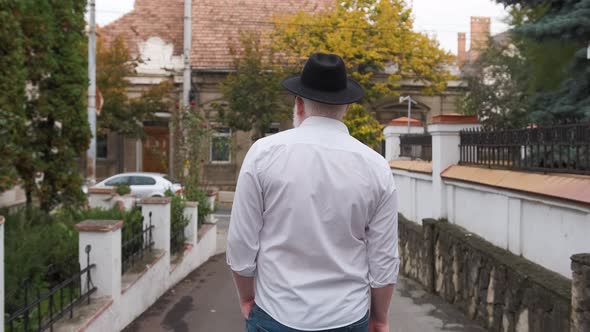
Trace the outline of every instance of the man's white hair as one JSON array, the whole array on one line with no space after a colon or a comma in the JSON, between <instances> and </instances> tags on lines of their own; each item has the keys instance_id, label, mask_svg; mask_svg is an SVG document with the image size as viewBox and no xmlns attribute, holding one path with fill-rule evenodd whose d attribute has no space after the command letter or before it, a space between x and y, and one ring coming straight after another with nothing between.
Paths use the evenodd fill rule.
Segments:
<instances>
[{"instance_id":1,"label":"man's white hair","mask_svg":"<svg viewBox=\"0 0 590 332\"><path fill-rule=\"evenodd\" d=\"M305 108L305 112L307 116L319 116L332 118L336 118L338 119L343 117L347 109L348 105L333 105L325 104L307 99L302 98Z\"/></svg>"}]
</instances>

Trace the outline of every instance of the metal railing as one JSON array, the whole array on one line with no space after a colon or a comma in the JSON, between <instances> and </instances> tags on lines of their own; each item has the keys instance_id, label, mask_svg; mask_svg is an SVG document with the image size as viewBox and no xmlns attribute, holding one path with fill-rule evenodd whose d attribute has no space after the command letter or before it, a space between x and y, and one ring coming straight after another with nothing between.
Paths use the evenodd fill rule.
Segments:
<instances>
[{"instance_id":1,"label":"metal railing","mask_svg":"<svg viewBox=\"0 0 590 332\"><path fill-rule=\"evenodd\" d=\"M408 134L400 136L400 156L413 159L418 159L426 161L432 161L432 136L429 134Z\"/></svg>"},{"instance_id":2,"label":"metal railing","mask_svg":"<svg viewBox=\"0 0 590 332\"><path fill-rule=\"evenodd\" d=\"M43 294L38 288L29 303L29 296L30 290L27 285L24 289L24 303L23 307L17 310L8 317L5 328L7 332L39 332L47 330L53 331L56 322L69 314L69 319L73 318L75 306L85 301L90 305L91 296L97 289L92 282L90 270L96 267L95 264L90 264L90 256L91 246L87 245L85 249L87 257L87 267ZM84 276L86 280L82 280Z\"/></svg>"},{"instance_id":3,"label":"metal railing","mask_svg":"<svg viewBox=\"0 0 590 332\"><path fill-rule=\"evenodd\" d=\"M145 256L145 254L151 252L154 246L153 235L152 214L150 211L147 225L144 225L144 218L143 216L140 225L124 225L122 233L122 267L121 269L123 274L126 272Z\"/></svg>"},{"instance_id":4,"label":"metal railing","mask_svg":"<svg viewBox=\"0 0 590 332\"><path fill-rule=\"evenodd\" d=\"M172 229L171 240L171 252L173 255L178 253L179 252L184 249L186 237L185 234L185 227L177 227L177 229Z\"/></svg>"},{"instance_id":5,"label":"metal railing","mask_svg":"<svg viewBox=\"0 0 590 332\"><path fill-rule=\"evenodd\" d=\"M474 129L461 132L460 157L460 164L467 165L480 165L492 168L498 168L522 170L545 172L555 172L581 174L590 174L590 123L537 128L502 130L492 130Z\"/></svg>"}]
</instances>

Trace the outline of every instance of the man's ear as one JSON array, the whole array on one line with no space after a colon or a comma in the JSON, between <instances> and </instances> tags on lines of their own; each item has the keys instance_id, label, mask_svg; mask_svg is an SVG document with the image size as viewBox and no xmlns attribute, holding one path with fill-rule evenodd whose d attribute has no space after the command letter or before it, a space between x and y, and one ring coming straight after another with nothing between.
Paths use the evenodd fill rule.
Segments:
<instances>
[{"instance_id":1,"label":"man's ear","mask_svg":"<svg viewBox=\"0 0 590 332\"><path fill-rule=\"evenodd\" d=\"M302 98L300 97L296 97L296 103L297 111L297 115L302 118L305 116L305 106Z\"/></svg>"},{"instance_id":2,"label":"man's ear","mask_svg":"<svg viewBox=\"0 0 590 332\"><path fill-rule=\"evenodd\" d=\"M347 104L345 109L343 113L342 111L342 118L341 120L345 117L348 112L350 111L351 107L352 104Z\"/></svg>"}]
</instances>

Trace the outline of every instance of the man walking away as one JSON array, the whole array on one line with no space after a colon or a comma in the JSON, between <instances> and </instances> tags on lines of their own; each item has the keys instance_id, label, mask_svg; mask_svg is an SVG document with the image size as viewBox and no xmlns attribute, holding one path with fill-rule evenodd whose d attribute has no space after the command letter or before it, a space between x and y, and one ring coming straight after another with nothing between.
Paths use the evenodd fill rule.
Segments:
<instances>
[{"instance_id":1,"label":"man walking away","mask_svg":"<svg viewBox=\"0 0 590 332\"><path fill-rule=\"evenodd\" d=\"M350 104L359 101L363 95L362 88L355 82L347 78L344 61L337 55L316 53L309 58L302 73L285 79L281 85L295 95L294 124L296 128L257 141L248 152L240 172L233 207L228 238L227 261L233 271L248 332L318 331L389 332L388 311L399 269L397 230L397 192L389 165L380 155L349 135L348 129L341 121Z\"/></svg>"}]
</instances>

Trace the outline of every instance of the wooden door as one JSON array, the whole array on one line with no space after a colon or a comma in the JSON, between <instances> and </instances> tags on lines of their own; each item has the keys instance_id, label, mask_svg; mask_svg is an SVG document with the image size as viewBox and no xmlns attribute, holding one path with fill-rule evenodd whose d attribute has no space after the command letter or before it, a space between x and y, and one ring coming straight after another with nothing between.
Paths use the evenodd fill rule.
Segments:
<instances>
[{"instance_id":1,"label":"wooden door","mask_svg":"<svg viewBox=\"0 0 590 332\"><path fill-rule=\"evenodd\" d=\"M170 132L168 126L145 126L144 128L146 136L143 141L143 171L146 172L167 173L168 171L170 147Z\"/></svg>"}]
</instances>

